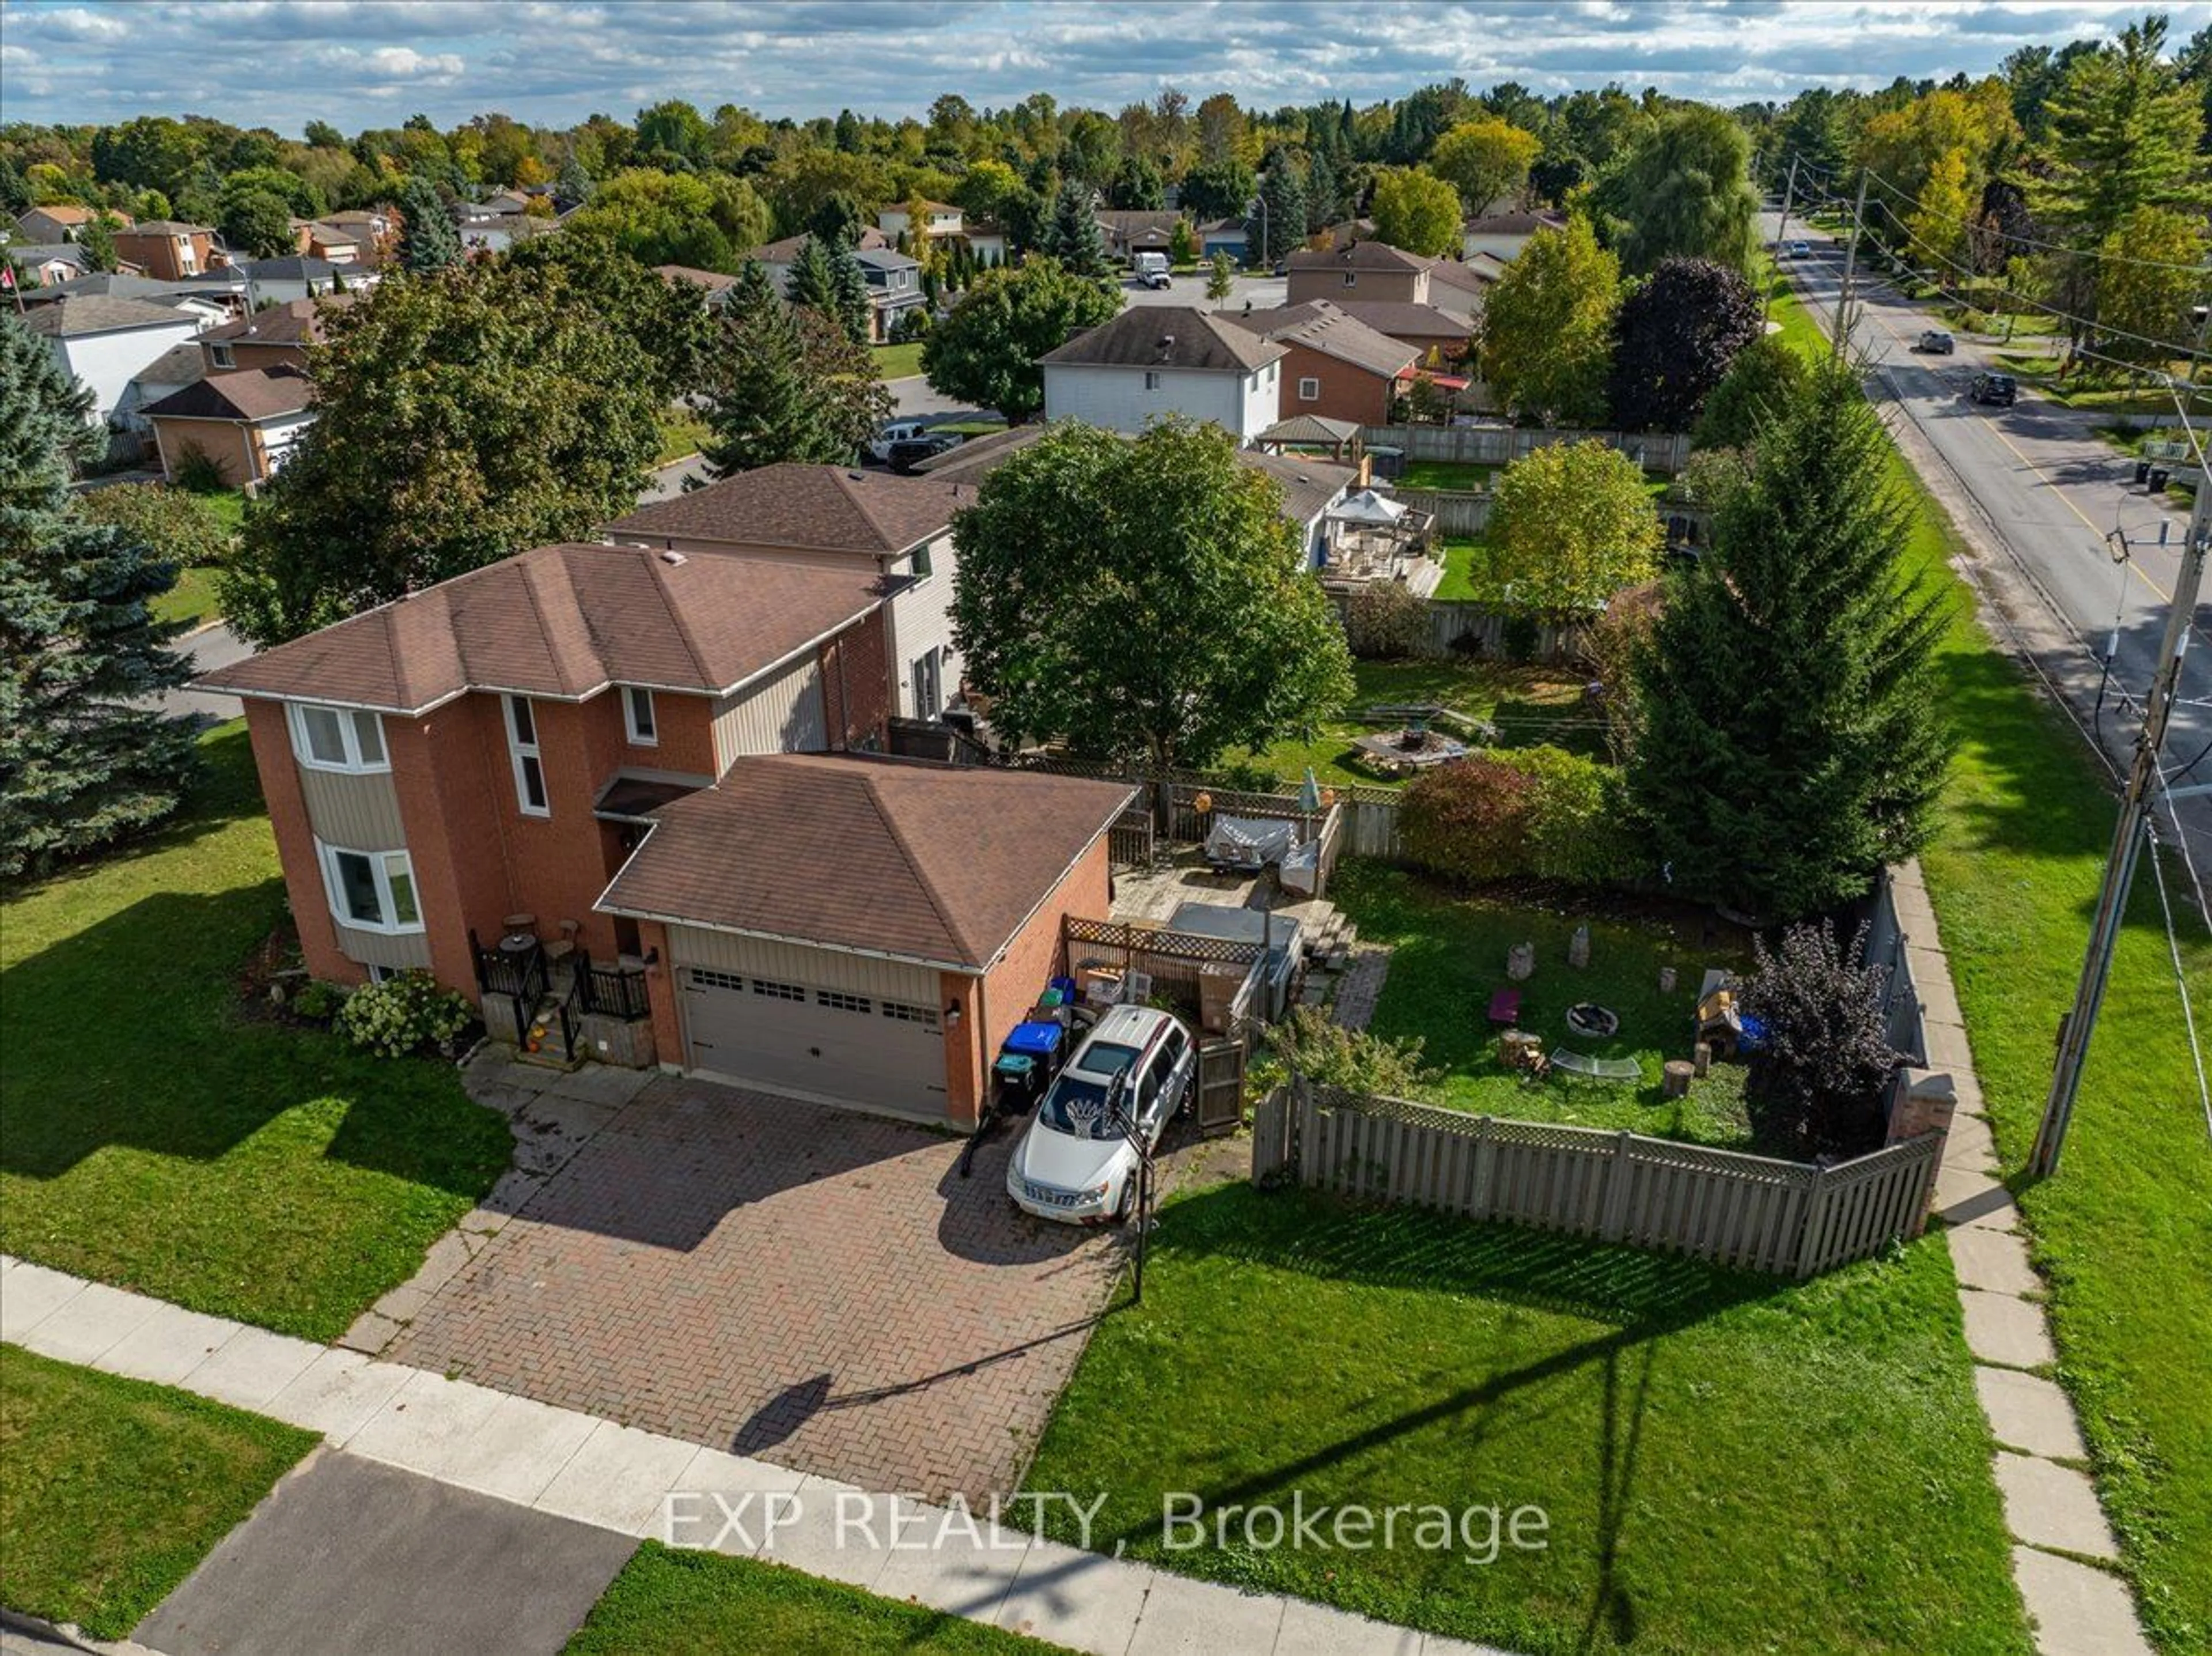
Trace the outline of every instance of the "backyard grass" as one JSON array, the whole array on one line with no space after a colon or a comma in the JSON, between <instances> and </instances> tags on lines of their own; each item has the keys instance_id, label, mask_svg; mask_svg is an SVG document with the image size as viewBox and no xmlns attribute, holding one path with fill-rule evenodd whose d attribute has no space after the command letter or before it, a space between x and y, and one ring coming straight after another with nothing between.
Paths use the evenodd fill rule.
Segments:
<instances>
[{"instance_id":1,"label":"backyard grass","mask_svg":"<svg viewBox=\"0 0 2212 1656\"><path fill-rule=\"evenodd\" d=\"M1411 873L1368 862L1346 862L1331 884L1330 897L1358 926L1363 941L1391 946L1391 966L1370 1026L1378 1036L1422 1038L1425 1063L1442 1073L1424 1099L1473 1112L1608 1129L1625 1128L1651 1135L1734 1148L1753 1148L1739 1066L1717 1062L1686 1100L1663 1099L1661 1067L1667 1059L1691 1056L1697 990L1707 965L1738 970L1748 965L1741 941L1694 918L1617 921L1565 913L1486 894L1456 894ZM1510 984L1504 971L1507 951L1522 941L1534 943L1538 971L1522 985L1521 1028L1545 1037L1547 1046L1637 1061L1643 1076L1635 1085L1558 1076L1533 1084L1503 1067L1486 1012L1492 993ZM1571 1004L1593 1001L1620 1014L1620 1033L1602 1042L1570 1035L1563 1020ZM1579 923L1590 926L1590 967L1578 971L1565 964L1570 935ZM1667 965L1677 971L1675 990L1662 993L1658 972Z\"/></svg>"},{"instance_id":2,"label":"backyard grass","mask_svg":"<svg viewBox=\"0 0 2212 1656\"><path fill-rule=\"evenodd\" d=\"M0 1347L0 1459L9 1472L0 1482L0 1604L54 1623L74 1623L98 1639L120 1640L162 1600L317 1441L319 1435L172 1389L58 1363L11 1345Z\"/></svg>"},{"instance_id":3,"label":"backyard grass","mask_svg":"<svg viewBox=\"0 0 2212 1656\"><path fill-rule=\"evenodd\" d=\"M1542 1656L1622 1647L1656 1656L2025 1653L2030 1643L2007 1571L2007 1544L1943 1245L1934 1236L1802 1286L1522 1229L1475 1225L1409 1209L1355 1209L1310 1193L1226 1185L1169 1202L1153 1232L1144 1303L1121 1301L1098 1328L1025 1480L1030 1489L1105 1493L1092 1541L1183 1572L1316 1599L1387 1620ZM1393 1548L1380 1545L1381 1514L1389 1506L1543 1510L1545 1549L1420 1549L1401 1518ZM1355 1504L1376 1515L1367 1550L1247 1545L1240 1518L1216 1547L1212 1517L1231 1507L1291 1506L1310 1513ZM1206 1503L1207 1545L1172 1551L1164 1545L1163 1496L1188 1491Z\"/></svg>"},{"instance_id":4,"label":"backyard grass","mask_svg":"<svg viewBox=\"0 0 2212 1656\"><path fill-rule=\"evenodd\" d=\"M1594 753L1603 746L1603 719L1584 703L1583 680L1559 668L1450 659L1354 662L1354 697L1311 741L1284 741L1249 757L1248 761L1291 781L1301 780L1308 765L1327 784L1390 784L1394 781L1372 768L1352 744L1357 736L1380 732L1387 727L1348 715L1366 707L1436 704L1497 726L1500 746L1516 746L1547 743Z\"/></svg>"},{"instance_id":5,"label":"backyard grass","mask_svg":"<svg viewBox=\"0 0 2212 1656\"><path fill-rule=\"evenodd\" d=\"M238 1014L234 977L284 913L284 890L242 722L218 729L203 742L204 770L180 820L156 837L10 895L0 909L0 1089L8 1102L0 1148L0 1250L204 1311L319 1340L334 1339L376 1298L414 1273L429 1244L472 1207L508 1164L511 1137L501 1117L468 1101L451 1065L371 1057L325 1033L256 1022Z\"/></svg>"},{"instance_id":6,"label":"backyard grass","mask_svg":"<svg viewBox=\"0 0 2212 1656\"><path fill-rule=\"evenodd\" d=\"M769 1563L691 1549L672 1549L649 1539L634 1555L565 1647L566 1656L657 1656L673 1651L687 1656L750 1656L757 1652L790 1653L792 1656L889 1656L912 1651L931 1656L1044 1656L1060 1648L912 1603L895 1601Z\"/></svg>"},{"instance_id":7,"label":"backyard grass","mask_svg":"<svg viewBox=\"0 0 2212 1656\"><path fill-rule=\"evenodd\" d=\"M875 345L870 348L878 378L885 382L921 374L923 344L920 340L900 344Z\"/></svg>"},{"instance_id":8,"label":"backyard grass","mask_svg":"<svg viewBox=\"0 0 2212 1656\"><path fill-rule=\"evenodd\" d=\"M679 405L665 409L658 420L659 443L655 466L665 466L696 454L711 434L711 429L698 411Z\"/></svg>"},{"instance_id":9,"label":"backyard grass","mask_svg":"<svg viewBox=\"0 0 2212 1656\"><path fill-rule=\"evenodd\" d=\"M2050 1078L2053 1032L2069 1004L2115 813L2112 796L2082 739L1972 621L1962 585L1946 565L1966 551L1941 508L1899 455L1894 477L1915 500L1914 561L1960 597L1939 660L1947 705L1961 740L1935 842L1922 858L1997 1138L2049 1285L2059 1375L2081 1413L2099 1483L2152 1639L2169 1656L2212 1652L2212 1385L2206 1383L2205 1354L2212 1351L2212 1156L2149 863L2136 881L2060 1171L2039 1184L2022 1176ZM2178 869L2169 868L2186 972L2203 1032L2212 998L2212 941L2190 918ZM1810 321L1793 302L1784 320L1819 349Z\"/></svg>"},{"instance_id":10,"label":"backyard grass","mask_svg":"<svg viewBox=\"0 0 2212 1656\"><path fill-rule=\"evenodd\" d=\"M1408 460L1396 481L1405 488L1449 490L1487 490L1498 467L1481 464Z\"/></svg>"},{"instance_id":11,"label":"backyard grass","mask_svg":"<svg viewBox=\"0 0 2212 1656\"><path fill-rule=\"evenodd\" d=\"M216 616L217 610L214 583L216 571L210 567L193 566L180 569L175 586L153 600L152 607L156 620L179 622L189 627L196 627Z\"/></svg>"}]
</instances>

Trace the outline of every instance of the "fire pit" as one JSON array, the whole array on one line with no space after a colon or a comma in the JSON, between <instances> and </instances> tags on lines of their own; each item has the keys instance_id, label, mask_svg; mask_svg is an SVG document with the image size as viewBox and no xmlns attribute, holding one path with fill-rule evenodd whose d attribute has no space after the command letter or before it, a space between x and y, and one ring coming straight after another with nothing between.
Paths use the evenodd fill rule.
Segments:
<instances>
[{"instance_id":1,"label":"fire pit","mask_svg":"<svg viewBox=\"0 0 2212 1656\"><path fill-rule=\"evenodd\" d=\"M1430 729L1425 721L1414 721L1395 731L1358 737L1353 743L1357 749L1385 768L1424 767L1464 758L1468 751L1467 743Z\"/></svg>"},{"instance_id":2,"label":"fire pit","mask_svg":"<svg viewBox=\"0 0 2212 1656\"><path fill-rule=\"evenodd\" d=\"M1565 1013L1565 1021L1571 1032L1580 1037L1595 1039L1607 1038L1616 1034L1620 1025L1618 1013L1594 1003L1583 1002L1572 1005Z\"/></svg>"}]
</instances>

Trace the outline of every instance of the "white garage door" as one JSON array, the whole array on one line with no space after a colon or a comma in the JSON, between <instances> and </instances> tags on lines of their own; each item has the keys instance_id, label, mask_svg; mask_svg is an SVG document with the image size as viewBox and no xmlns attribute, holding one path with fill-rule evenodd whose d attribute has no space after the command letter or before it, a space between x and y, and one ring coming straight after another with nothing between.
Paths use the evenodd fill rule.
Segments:
<instances>
[{"instance_id":1,"label":"white garage door","mask_svg":"<svg viewBox=\"0 0 2212 1656\"><path fill-rule=\"evenodd\" d=\"M803 1093L930 1117L942 1117L946 1105L945 1053L936 1008L752 974L693 966L684 970L684 1013L690 1068L717 1079Z\"/></svg>"}]
</instances>

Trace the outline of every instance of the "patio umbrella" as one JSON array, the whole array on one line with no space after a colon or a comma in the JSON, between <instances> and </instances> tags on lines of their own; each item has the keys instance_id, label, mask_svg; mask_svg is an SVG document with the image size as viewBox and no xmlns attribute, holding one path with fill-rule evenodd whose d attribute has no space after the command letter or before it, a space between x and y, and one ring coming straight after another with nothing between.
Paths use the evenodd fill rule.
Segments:
<instances>
[{"instance_id":1,"label":"patio umbrella","mask_svg":"<svg viewBox=\"0 0 2212 1656\"><path fill-rule=\"evenodd\" d=\"M1299 795L1302 812L1305 813L1304 838L1310 840L1312 837L1311 815L1321 810L1321 789L1312 767L1309 764L1305 769L1304 776Z\"/></svg>"},{"instance_id":2,"label":"patio umbrella","mask_svg":"<svg viewBox=\"0 0 2212 1656\"><path fill-rule=\"evenodd\" d=\"M1394 526L1408 508L1405 504L1389 499L1370 488L1350 494L1340 505L1332 509L1328 515L1333 521L1376 526Z\"/></svg>"}]
</instances>

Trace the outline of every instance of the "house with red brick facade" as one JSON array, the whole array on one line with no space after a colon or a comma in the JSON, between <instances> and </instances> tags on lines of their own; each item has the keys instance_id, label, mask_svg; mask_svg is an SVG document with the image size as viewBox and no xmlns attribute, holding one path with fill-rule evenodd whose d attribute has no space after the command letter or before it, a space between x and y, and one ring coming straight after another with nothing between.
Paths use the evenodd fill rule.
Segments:
<instances>
[{"instance_id":1,"label":"house with red brick facade","mask_svg":"<svg viewBox=\"0 0 2212 1656\"><path fill-rule=\"evenodd\" d=\"M1325 299L1243 315L1237 322L1289 351L1282 364L1281 417L1305 414L1370 425L1389 424L1393 396L1400 379L1421 360L1421 351L1376 329Z\"/></svg>"},{"instance_id":2,"label":"house with red brick facade","mask_svg":"<svg viewBox=\"0 0 2212 1656\"><path fill-rule=\"evenodd\" d=\"M1062 965L1061 916L1107 914L1107 835L1130 789L1015 772L969 772L880 756L896 691L889 609L911 574L888 574L872 557L817 557L635 545L570 544L538 548L387 604L203 677L200 685L241 696L307 970L341 984L418 968L483 1006L490 1033L563 1062L596 1056L960 1126L973 1126L996 1047Z\"/></svg>"}]
</instances>

